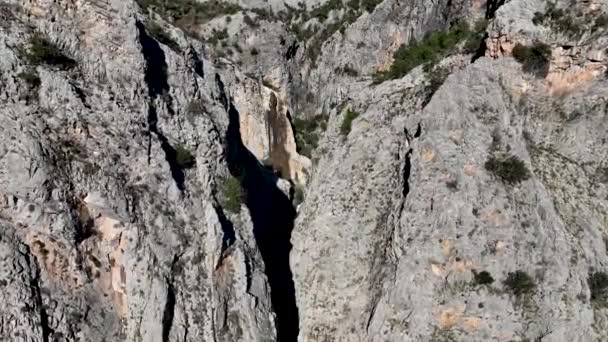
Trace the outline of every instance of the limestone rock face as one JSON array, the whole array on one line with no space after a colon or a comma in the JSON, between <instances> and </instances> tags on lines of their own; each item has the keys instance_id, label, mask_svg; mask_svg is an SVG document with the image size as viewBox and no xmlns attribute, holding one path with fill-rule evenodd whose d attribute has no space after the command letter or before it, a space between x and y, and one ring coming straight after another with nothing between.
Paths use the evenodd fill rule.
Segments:
<instances>
[{"instance_id":1,"label":"limestone rock face","mask_svg":"<svg viewBox=\"0 0 608 342\"><path fill-rule=\"evenodd\" d=\"M241 132L248 148L255 149L254 138L260 140L262 157L291 138L292 149L281 156L287 166L297 157L291 129L267 135L266 123L270 94L257 89L248 102L238 101L251 85L246 76L227 65L219 68L203 56L200 44L181 35L177 52L153 39L137 4L130 1L93 2L35 1L2 5L12 21L1 32L2 170L2 297L0 340L15 341L236 341L276 341L276 319L273 312L268 281L248 211L233 214L223 209L221 196L224 180L229 178L228 152ZM76 66L28 65L19 49L34 34L42 35L76 62ZM262 122L265 126L239 130L229 143L226 131L245 117ZM26 81L26 73L36 78L34 87ZM269 173L267 186L273 186L273 176ZM247 106L259 105L249 112Z\"/></svg>"},{"instance_id":2,"label":"limestone rock face","mask_svg":"<svg viewBox=\"0 0 608 342\"><path fill-rule=\"evenodd\" d=\"M230 341L280 342L363 341L608 341L608 119L607 100L608 2L604 1L442 0L280 1L4 0L0 5L0 301L0 341L139 341L143 342ZM462 22L482 28L448 49L421 52L423 61L397 77L377 78L392 72L400 49ZM516 45L539 48L514 59Z\"/></svg>"}]
</instances>

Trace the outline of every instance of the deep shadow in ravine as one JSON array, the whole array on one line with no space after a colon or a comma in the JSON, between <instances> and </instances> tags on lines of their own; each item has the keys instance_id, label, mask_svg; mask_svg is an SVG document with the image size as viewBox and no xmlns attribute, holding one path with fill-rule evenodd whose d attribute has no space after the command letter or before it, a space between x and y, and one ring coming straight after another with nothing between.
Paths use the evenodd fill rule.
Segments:
<instances>
[{"instance_id":1,"label":"deep shadow in ravine","mask_svg":"<svg viewBox=\"0 0 608 342\"><path fill-rule=\"evenodd\" d=\"M143 24L139 20L136 24L139 32L139 40L142 47L142 53L146 61L145 76L145 81L148 87L148 91L150 99L147 116L147 121L149 132L148 162L150 162L151 139L153 133L157 137L165 154L165 158L169 165L172 176L180 190L184 190L185 176L183 166L177 161L177 151L170 143L166 136L162 133L158 127L158 115L155 102L154 100L160 97L166 102L168 111L173 114L171 97L168 95L170 90L168 81L166 57L158 42L148 35Z\"/></svg>"},{"instance_id":2,"label":"deep shadow in ravine","mask_svg":"<svg viewBox=\"0 0 608 342\"><path fill-rule=\"evenodd\" d=\"M240 136L239 113L227 96L221 78L216 74L216 79L223 102L229 115L229 125L226 133L228 166L232 175L239 178L242 186L247 193L246 204L250 212L254 228L254 235L262 256L271 291L271 299L277 320L278 342L296 342L299 330L299 316L295 298L295 289L289 262L289 254L292 247L290 240L296 214L290 199L276 186L276 175L268 171L244 145Z\"/></svg>"}]
</instances>

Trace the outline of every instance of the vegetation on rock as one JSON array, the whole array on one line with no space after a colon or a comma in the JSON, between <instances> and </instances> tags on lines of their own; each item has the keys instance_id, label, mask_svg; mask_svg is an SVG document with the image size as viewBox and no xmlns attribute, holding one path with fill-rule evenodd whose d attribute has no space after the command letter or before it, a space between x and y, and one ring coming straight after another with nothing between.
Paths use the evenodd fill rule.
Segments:
<instances>
[{"instance_id":1,"label":"vegetation on rock","mask_svg":"<svg viewBox=\"0 0 608 342\"><path fill-rule=\"evenodd\" d=\"M210 37L207 40L207 42L214 46L218 44L218 42L222 41L228 38L228 35L227 28L222 29L224 30L220 30L212 29L212 33Z\"/></svg>"},{"instance_id":2,"label":"vegetation on rock","mask_svg":"<svg viewBox=\"0 0 608 342\"><path fill-rule=\"evenodd\" d=\"M41 81L39 76L35 70L33 69L28 69L18 74L17 76L21 79L27 84L30 91L33 91L37 89L40 85Z\"/></svg>"},{"instance_id":3,"label":"vegetation on rock","mask_svg":"<svg viewBox=\"0 0 608 342\"><path fill-rule=\"evenodd\" d=\"M349 108L346 112L344 116L343 121L340 128L340 132L343 136L347 136L350 132L352 127L352 123L360 114L357 112Z\"/></svg>"},{"instance_id":4,"label":"vegetation on rock","mask_svg":"<svg viewBox=\"0 0 608 342\"><path fill-rule=\"evenodd\" d=\"M428 82L425 88L425 96L424 103L427 104L435 93L443 84L449 75L450 73L449 69L441 66L436 67L431 69L427 71L427 78L426 76Z\"/></svg>"},{"instance_id":5,"label":"vegetation on rock","mask_svg":"<svg viewBox=\"0 0 608 342\"><path fill-rule=\"evenodd\" d=\"M521 270L516 270L518 271L508 273L506 280L503 283L506 289L511 293L516 296L520 296L524 295L529 294L535 289L536 285L533 278L525 272Z\"/></svg>"},{"instance_id":6,"label":"vegetation on rock","mask_svg":"<svg viewBox=\"0 0 608 342\"><path fill-rule=\"evenodd\" d=\"M489 285L493 283L494 279L489 272L485 271L480 271L482 272L474 272L474 283L478 285Z\"/></svg>"},{"instance_id":7,"label":"vegetation on rock","mask_svg":"<svg viewBox=\"0 0 608 342\"><path fill-rule=\"evenodd\" d=\"M591 31L608 27L608 15L602 13L598 15L578 13L569 8L568 9L558 8L555 2L552 2L547 5L545 12L535 12L533 19L533 23L536 25L544 25L549 27L553 30L574 39L578 38L587 31Z\"/></svg>"},{"instance_id":8,"label":"vegetation on rock","mask_svg":"<svg viewBox=\"0 0 608 342\"><path fill-rule=\"evenodd\" d=\"M526 46L519 44L515 46L512 52L513 57L519 62L521 63L524 71L535 75L539 77L545 77L548 73L551 54L551 49L548 45L538 42L530 46Z\"/></svg>"},{"instance_id":9,"label":"vegetation on rock","mask_svg":"<svg viewBox=\"0 0 608 342\"><path fill-rule=\"evenodd\" d=\"M321 22L325 21L328 18L331 11L339 9L343 6L341 0L330 0L313 9L310 13L312 17L317 18Z\"/></svg>"},{"instance_id":10,"label":"vegetation on rock","mask_svg":"<svg viewBox=\"0 0 608 342\"><path fill-rule=\"evenodd\" d=\"M183 146L182 145L178 145L175 150L176 150L176 161L178 164L182 169L186 169L194 167L196 163L196 160L192 153Z\"/></svg>"},{"instance_id":11,"label":"vegetation on rock","mask_svg":"<svg viewBox=\"0 0 608 342\"><path fill-rule=\"evenodd\" d=\"M196 35L196 26L202 24L222 15L231 15L237 13L242 9L239 5L217 0L212 0L201 2L194 0L137 0L137 3L146 10L152 10L191 34Z\"/></svg>"},{"instance_id":12,"label":"vegetation on rock","mask_svg":"<svg viewBox=\"0 0 608 342\"><path fill-rule=\"evenodd\" d=\"M530 178L530 173L524 162L519 159L515 156L503 156L491 155L484 165L486 169L505 182L513 184L526 180Z\"/></svg>"},{"instance_id":13,"label":"vegetation on rock","mask_svg":"<svg viewBox=\"0 0 608 342\"><path fill-rule=\"evenodd\" d=\"M240 209L245 197L245 194L243 189L238 178L234 177L230 177L225 179L223 186L223 204L224 208L234 213L240 212Z\"/></svg>"},{"instance_id":14,"label":"vegetation on rock","mask_svg":"<svg viewBox=\"0 0 608 342\"><path fill-rule=\"evenodd\" d=\"M466 22L462 21L447 30L432 32L419 41L414 40L407 45L403 45L393 54L394 60L389 70L377 72L374 78L374 83L380 83L386 80L400 78L404 76L417 66L428 63L434 64L447 55L456 52L458 45L465 40L465 52L472 52L468 50L479 46L481 33L485 30L486 22L482 21L475 25L475 29L471 30Z\"/></svg>"},{"instance_id":15,"label":"vegetation on rock","mask_svg":"<svg viewBox=\"0 0 608 342\"><path fill-rule=\"evenodd\" d=\"M297 118L293 120L293 125L297 149L298 153L311 159L313 150L317 147L321 132L325 130L327 126L328 116L324 114L321 114L309 119L301 118Z\"/></svg>"},{"instance_id":16,"label":"vegetation on rock","mask_svg":"<svg viewBox=\"0 0 608 342\"><path fill-rule=\"evenodd\" d=\"M588 280L588 284L591 294L591 299L592 303L598 304L603 306L608 304L608 274L604 272L595 272L589 276Z\"/></svg>"},{"instance_id":17,"label":"vegetation on rock","mask_svg":"<svg viewBox=\"0 0 608 342\"><path fill-rule=\"evenodd\" d=\"M74 60L66 56L60 48L41 33L37 32L29 38L29 47L25 48L22 48L22 55L31 65L38 65L45 64L51 66L59 67L63 69L68 69L73 67L77 64Z\"/></svg>"},{"instance_id":18,"label":"vegetation on rock","mask_svg":"<svg viewBox=\"0 0 608 342\"><path fill-rule=\"evenodd\" d=\"M162 44L167 46L176 52L181 53L181 50L179 44L158 24L154 22L150 21L146 27L148 34L153 38Z\"/></svg>"}]
</instances>

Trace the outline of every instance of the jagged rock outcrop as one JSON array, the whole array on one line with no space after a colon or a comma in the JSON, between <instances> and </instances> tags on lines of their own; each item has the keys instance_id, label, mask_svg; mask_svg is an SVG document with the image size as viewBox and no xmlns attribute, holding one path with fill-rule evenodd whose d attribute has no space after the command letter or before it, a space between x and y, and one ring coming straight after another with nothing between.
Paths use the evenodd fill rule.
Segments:
<instances>
[{"instance_id":1,"label":"jagged rock outcrop","mask_svg":"<svg viewBox=\"0 0 608 342\"><path fill-rule=\"evenodd\" d=\"M0 41L3 58L1 63L2 139L2 253L6 256L2 269L2 305L0 339L15 341L185 341L189 340L222 341L276 341L276 323L266 269L255 235L259 229L246 210L232 215L222 205L223 180L231 177L227 160L232 139L240 139L261 158L276 153L282 164L275 165L277 169L287 168L284 177L298 177L306 163L295 151L291 127L285 124L286 109L277 110L276 96L229 65L215 64L204 57L201 44L174 31L179 50L155 40L137 4L131 1L60 2L33 1L1 4L11 23L3 26ZM37 35L63 52L70 65L28 63L28 40ZM236 136L227 136L231 108L244 113L236 118L261 123L259 127L242 128ZM269 181L262 188L275 187L276 178L260 165L256 166ZM271 111L278 124L266 120ZM255 91L246 96L253 83ZM283 147L283 155L273 151ZM249 201L260 201L251 195Z\"/></svg>"},{"instance_id":2,"label":"jagged rock outcrop","mask_svg":"<svg viewBox=\"0 0 608 342\"><path fill-rule=\"evenodd\" d=\"M230 1L100 0L94 1L6 0L0 4L0 298L0 341L380 341L603 341L608 339L608 185L607 98L608 3L604 1L440 1ZM421 49L404 60L397 51L408 44ZM396 72L394 64L409 66Z\"/></svg>"},{"instance_id":3,"label":"jagged rock outcrop","mask_svg":"<svg viewBox=\"0 0 608 342\"><path fill-rule=\"evenodd\" d=\"M422 110L417 102L421 73L414 71L401 80L371 86L364 79L340 89L348 96L348 104L361 113L347 137L340 137L338 128L345 112L332 112L327 135L320 147L324 152L314 174L294 230L292 261L301 318L300 341L346 340L387 341L445 341L604 340L605 309L591 298L589 279L594 272L605 272L606 262L602 238L606 233L606 184L597 178L605 167L603 160L607 154L604 96L599 95L605 87L605 59L594 57L595 71L556 94L556 79L563 73L583 73L587 67L561 63L560 48L553 49L546 81L523 73L519 64L506 56L515 44L504 45L519 36L523 45L538 40L556 46L560 40L533 27L534 12L542 10L541 3L511 1L499 8L490 29L487 54L497 60L481 58L451 75ZM496 153L518 155L530 169L531 178L515 185L498 179L488 171L487 161ZM520 274L529 274L535 289L524 295L516 287L522 285ZM600 34L594 32L593 49L606 49ZM575 59L585 59L586 53L576 54ZM478 275L485 270L485 284ZM498 31L499 23L510 23Z\"/></svg>"}]
</instances>

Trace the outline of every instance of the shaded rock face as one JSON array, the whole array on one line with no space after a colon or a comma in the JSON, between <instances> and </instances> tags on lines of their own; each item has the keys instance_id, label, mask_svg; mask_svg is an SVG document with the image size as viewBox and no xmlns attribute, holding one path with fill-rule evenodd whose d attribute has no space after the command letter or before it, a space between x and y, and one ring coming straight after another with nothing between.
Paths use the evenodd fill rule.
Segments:
<instances>
[{"instance_id":1,"label":"shaded rock face","mask_svg":"<svg viewBox=\"0 0 608 342\"><path fill-rule=\"evenodd\" d=\"M182 38L180 54L154 39L136 3L118 1L89 3L39 2L1 6L11 13L11 22L2 32L2 123L2 207L3 299L1 339L17 341L178 341L197 340L236 341L276 341L276 322L266 268L255 234L257 222L246 210L235 215L224 210L221 201L223 179L229 178L228 149L235 137L228 136L229 114L223 103L243 91L245 76L227 66L221 70L202 56L200 43ZM29 65L19 49L36 32L78 64L68 69L45 64ZM36 86L31 88L20 75L27 73L38 79ZM267 107L259 106L248 115L265 117ZM226 80L225 88L220 90L215 78ZM258 93L251 100L263 104L263 95ZM276 178L269 177L268 186L275 186ZM259 164L259 173L269 173Z\"/></svg>"},{"instance_id":2,"label":"shaded rock face","mask_svg":"<svg viewBox=\"0 0 608 342\"><path fill-rule=\"evenodd\" d=\"M0 303L0 340L5 341L541 341L605 341L608 325L608 176L607 63L608 4L604 1L569 2L519 1L408 1L202 2L160 6L164 1L27 1L0 2ZM465 39L451 49L424 52L428 59L398 78L378 81L376 72L391 72L401 45L424 43L431 33L486 19L474 47ZM313 152L310 159L298 153L303 143ZM542 67L543 74L527 72Z\"/></svg>"}]
</instances>

